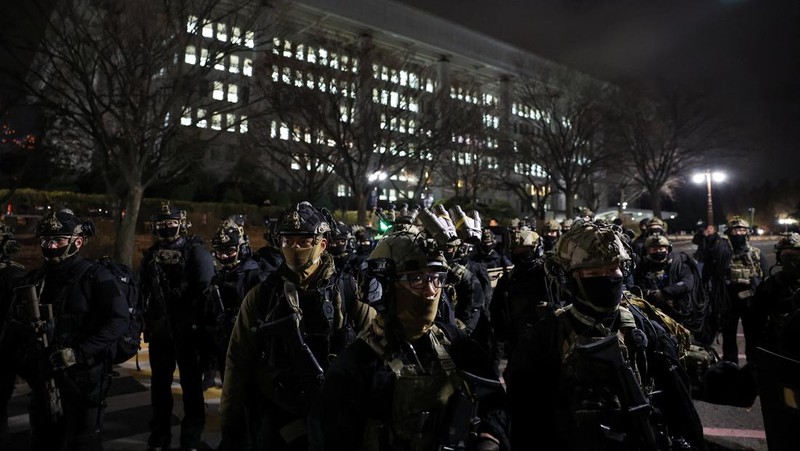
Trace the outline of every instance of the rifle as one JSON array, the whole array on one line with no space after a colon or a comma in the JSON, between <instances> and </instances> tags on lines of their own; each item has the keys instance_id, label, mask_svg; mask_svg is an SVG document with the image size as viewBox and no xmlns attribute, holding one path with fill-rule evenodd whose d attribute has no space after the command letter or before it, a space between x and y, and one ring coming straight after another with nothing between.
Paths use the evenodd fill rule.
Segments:
<instances>
[{"instance_id":1,"label":"rifle","mask_svg":"<svg viewBox=\"0 0 800 451\"><path fill-rule=\"evenodd\" d=\"M633 371L628 362L623 358L619 344L618 334L613 334L589 344L576 346L576 351L588 359L597 361L610 365L614 371L620 387L620 399L622 406L632 418L638 434L643 442L645 449L656 450L660 449L656 438L656 434L649 419L653 409L637 380Z\"/></svg>"},{"instance_id":2,"label":"rifle","mask_svg":"<svg viewBox=\"0 0 800 451\"><path fill-rule=\"evenodd\" d=\"M153 332L158 333L157 327L153 327L154 318L152 318L153 308L151 301L155 301L157 305L161 310L163 315L163 327L165 327L171 338L172 333L167 305L163 290L162 275L163 273L160 267L155 261L151 261L149 268L151 286L146 300L144 306L144 317L150 321L145 321L145 341L148 341ZM149 331L147 330L148 324L150 329L156 329Z\"/></svg>"},{"instance_id":3,"label":"rifle","mask_svg":"<svg viewBox=\"0 0 800 451\"><path fill-rule=\"evenodd\" d=\"M52 304L45 304L46 319L42 319L39 296L36 285L25 285L14 290L24 297L30 308L30 313L31 323L36 339L36 348L40 355L48 355L50 350L49 333L53 330L54 322L52 308ZM53 422L59 420L63 415L63 408L61 402L61 394L52 375L49 377L44 377L43 386L44 391L47 395L47 408ZM40 363L40 374L48 374L51 370L44 359L39 359Z\"/></svg>"},{"instance_id":4,"label":"rifle","mask_svg":"<svg viewBox=\"0 0 800 451\"><path fill-rule=\"evenodd\" d=\"M438 451L445 451L466 450L469 441L476 438L479 425L481 421L478 415L478 404L479 400L497 391L504 391L504 387L500 381L481 377L463 370L458 370L458 374L469 387L463 385L450 396L446 405L442 422L440 427Z\"/></svg>"},{"instance_id":5,"label":"rifle","mask_svg":"<svg viewBox=\"0 0 800 451\"><path fill-rule=\"evenodd\" d=\"M321 386L324 379L324 371L305 341L299 327L300 317L299 313L293 312L287 316L271 322L261 322L259 326L252 329L254 333L273 338L280 338L286 347L291 369L291 376L302 395L308 395L313 399Z\"/></svg>"}]
</instances>

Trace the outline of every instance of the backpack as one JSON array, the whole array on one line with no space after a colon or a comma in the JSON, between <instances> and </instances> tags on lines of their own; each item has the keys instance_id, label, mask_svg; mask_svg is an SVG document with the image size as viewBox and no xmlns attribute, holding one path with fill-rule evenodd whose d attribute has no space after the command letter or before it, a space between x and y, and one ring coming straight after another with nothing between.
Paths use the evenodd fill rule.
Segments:
<instances>
[{"instance_id":1,"label":"backpack","mask_svg":"<svg viewBox=\"0 0 800 451\"><path fill-rule=\"evenodd\" d=\"M127 332L117 340L116 347L111 363L116 365L124 362L137 355L140 348L144 320L143 315L143 302L138 279L132 269L126 265L112 261L109 257L105 256L95 262L110 271L120 292L127 300L129 315L129 324Z\"/></svg>"}]
</instances>

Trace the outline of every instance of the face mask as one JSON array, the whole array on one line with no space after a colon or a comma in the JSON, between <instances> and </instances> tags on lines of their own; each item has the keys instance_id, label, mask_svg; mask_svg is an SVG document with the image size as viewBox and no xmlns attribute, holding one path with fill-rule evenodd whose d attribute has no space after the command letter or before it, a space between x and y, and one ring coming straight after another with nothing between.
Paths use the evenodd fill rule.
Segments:
<instances>
[{"instance_id":1,"label":"face mask","mask_svg":"<svg viewBox=\"0 0 800 451\"><path fill-rule=\"evenodd\" d=\"M651 253L647 255L647 258L652 261L658 263L662 263L662 262L666 261L668 253L665 251L658 251L660 252Z\"/></svg>"},{"instance_id":2,"label":"face mask","mask_svg":"<svg viewBox=\"0 0 800 451\"><path fill-rule=\"evenodd\" d=\"M177 238L179 234L179 226L177 227L172 227L157 229L156 233L159 238L163 240L169 240Z\"/></svg>"},{"instance_id":3,"label":"face mask","mask_svg":"<svg viewBox=\"0 0 800 451\"><path fill-rule=\"evenodd\" d=\"M601 276L595 277L579 278L578 283L580 290L579 302L580 300L594 311L603 315L611 312L615 310L621 301L623 289L623 277L618 277Z\"/></svg>"},{"instance_id":4,"label":"face mask","mask_svg":"<svg viewBox=\"0 0 800 451\"><path fill-rule=\"evenodd\" d=\"M435 319L442 290L438 290L434 299L427 299L420 296L409 290L402 285L399 284L395 294L397 318L403 330L405 337L409 340L415 340L426 334L433 324Z\"/></svg>"},{"instance_id":5,"label":"face mask","mask_svg":"<svg viewBox=\"0 0 800 451\"><path fill-rule=\"evenodd\" d=\"M745 235L732 235L729 237L733 246L738 247L743 246L747 241L747 236Z\"/></svg>"},{"instance_id":6,"label":"face mask","mask_svg":"<svg viewBox=\"0 0 800 451\"><path fill-rule=\"evenodd\" d=\"M544 236L542 238L544 250L547 251L552 250L557 239L557 237L549 236Z\"/></svg>"},{"instance_id":7,"label":"face mask","mask_svg":"<svg viewBox=\"0 0 800 451\"><path fill-rule=\"evenodd\" d=\"M42 253L46 260L51 261L62 261L68 258L76 253L78 249L74 241L72 241L65 246L53 248L47 247L42 248Z\"/></svg>"},{"instance_id":8,"label":"face mask","mask_svg":"<svg viewBox=\"0 0 800 451\"><path fill-rule=\"evenodd\" d=\"M319 243L309 248L299 248L295 246L291 247L282 247L281 251L287 266L298 275L301 281L308 279L314 272L318 266L322 252L321 245Z\"/></svg>"}]
</instances>

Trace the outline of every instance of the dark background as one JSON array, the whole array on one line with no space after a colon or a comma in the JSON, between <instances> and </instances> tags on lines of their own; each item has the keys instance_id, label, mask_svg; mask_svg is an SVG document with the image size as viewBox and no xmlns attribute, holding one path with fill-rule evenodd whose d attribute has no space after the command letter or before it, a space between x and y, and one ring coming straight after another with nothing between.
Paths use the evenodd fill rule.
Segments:
<instances>
[{"instance_id":1,"label":"dark background","mask_svg":"<svg viewBox=\"0 0 800 451\"><path fill-rule=\"evenodd\" d=\"M731 153L742 153L731 162L720 162L721 167L731 172L731 178L756 184L757 179L800 179L797 166L800 138L800 0L499 0L492 2L472 0L396 0L528 50L533 53L606 80L622 84L632 81L654 82L659 79L698 92L709 100L717 114L743 133L741 146L731 148Z\"/></svg>"}]
</instances>

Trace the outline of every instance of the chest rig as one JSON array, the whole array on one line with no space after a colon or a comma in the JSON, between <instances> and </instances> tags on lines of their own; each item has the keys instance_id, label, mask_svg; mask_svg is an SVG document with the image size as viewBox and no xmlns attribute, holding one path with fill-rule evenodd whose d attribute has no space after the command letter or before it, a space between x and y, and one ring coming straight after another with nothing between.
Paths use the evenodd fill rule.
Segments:
<instances>
[{"instance_id":1,"label":"chest rig","mask_svg":"<svg viewBox=\"0 0 800 451\"><path fill-rule=\"evenodd\" d=\"M763 273L760 264L760 249L753 247L748 244L742 252L734 253L731 258L730 275L730 279L732 283L745 285L750 284L754 278L763 278Z\"/></svg>"},{"instance_id":2,"label":"chest rig","mask_svg":"<svg viewBox=\"0 0 800 451\"><path fill-rule=\"evenodd\" d=\"M451 397L465 383L456 372L456 366L447 350L450 343L441 329L433 325L428 336L435 357L422 362L417 358L416 351L409 345L414 361L409 362L400 355L387 352L385 337L377 335L371 328L360 337L383 359L384 364L393 375L392 408L390 421L374 418L368 418L362 450L402 449L412 451L421 451L437 449L439 435L445 415L445 410Z\"/></svg>"}]
</instances>

